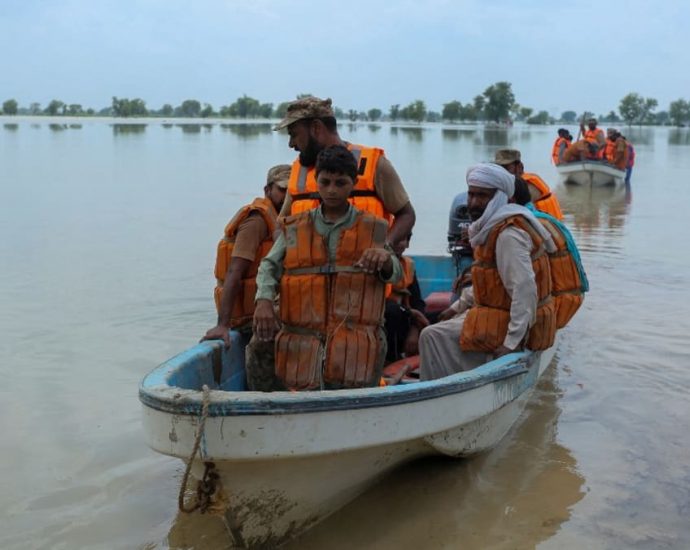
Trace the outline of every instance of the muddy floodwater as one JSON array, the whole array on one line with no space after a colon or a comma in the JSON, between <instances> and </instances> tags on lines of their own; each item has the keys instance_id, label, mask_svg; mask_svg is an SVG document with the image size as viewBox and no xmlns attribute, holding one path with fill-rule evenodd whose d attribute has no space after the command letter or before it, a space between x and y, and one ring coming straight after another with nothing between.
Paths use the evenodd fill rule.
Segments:
<instances>
[{"instance_id":1,"label":"muddy floodwater","mask_svg":"<svg viewBox=\"0 0 690 550\"><path fill-rule=\"evenodd\" d=\"M144 441L137 390L140 379L158 364L196 342L214 324L213 267L217 239L234 211L260 193L269 166L294 159L284 133L271 132L269 124L180 125L174 121L116 125L111 121L0 117L0 417L0 549L225 549L231 544L223 523L215 517L180 515L176 509L183 462L151 452ZM467 126L398 127L387 125L340 125L343 138L384 148L404 181L418 215L411 252L444 253L448 211L453 195L465 189L464 174L470 163L491 159L496 148L521 148L526 169L538 173L554 187L583 256L592 288L580 312L565 330L554 361L536 389L520 421L496 449L470 460L428 459L405 465L288 547L292 549L439 549L690 548L690 244L690 134L688 129L648 128L623 130L638 152L630 188L589 190L561 185L549 158L557 127L516 127L506 130Z\"/></svg>"}]
</instances>

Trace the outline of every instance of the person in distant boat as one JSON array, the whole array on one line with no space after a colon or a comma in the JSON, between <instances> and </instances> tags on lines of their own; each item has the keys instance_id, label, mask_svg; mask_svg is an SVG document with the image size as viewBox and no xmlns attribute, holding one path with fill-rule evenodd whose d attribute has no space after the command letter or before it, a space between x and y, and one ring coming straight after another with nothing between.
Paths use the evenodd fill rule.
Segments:
<instances>
[{"instance_id":1,"label":"person in distant boat","mask_svg":"<svg viewBox=\"0 0 690 550\"><path fill-rule=\"evenodd\" d=\"M636 154L635 149L631 142L627 140L626 136L620 136L626 141L627 147L627 158L626 169L625 184L629 186L631 181L631 175L633 167L634 167Z\"/></svg>"},{"instance_id":2,"label":"person in distant boat","mask_svg":"<svg viewBox=\"0 0 690 550\"><path fill-rule=\"evenodd\" d=\"M334 389L375 386L379 383L386 353L386 342L383 326L386 283L397 283L402 277L401 264L390 247L386 246L387 221L350 205L348 200L357 180L358 164L352 153L343 145L332 145L318 152L314 173L321 204L317 207L286 218L282 230L273 247L260 264L257 279L256 307L254 317L254 336L247 349L250 355L255 340L269 342L275 337L275 364L263 364L267 372L271 368L279 385L290 390ZM274 312L273 301L280 287L280 319Z\"/></svg>"},{"instance_id":3,"label":"person in distant boat","mask_svg":"<svg viewBox=\"0 0 690 550\"><path fill-rule=\"evenodd\" d=\"M607 142L605 150L605 160L610 164L621 170L625 170L627 167L628 155L628 146L625 140L620 133L614 128L607 128Z\"/></svg>"},{"instance_id":4,"label":"person in distant boat","mask_svg":"<svg viewBox=\"0 0 690 550\"><path fill-rule=\"evenodd\" d=\"M216 262L214 271L217 282L214 292L214 297L218 314L216 326L208 330L202 340L222 339L226 346L230 346L229 329L239 330L247 339L251 334L252 321L254 312L254 297L256 290L256 274L260 262L273 245L273 236L277 223L277 216L285 198L290 170L290 165L276 165L268 171L264 195L239 210L226 226L223 237L218 244Z\"/></svg>"},{"instance_id":5,"label":"person in distant boat","mask_svg":"<svg viewBox=\"0 0 690 550\"><path fill-rule=\"evenodd\" d=\"M357 179L349 202L359 209L389 221L388 242L393 243L406 237L412 231L415 221L415 213L409 198L397 173L380 148L357 145L343 141L338 134L337 123L330 100L313 97L305 97L292 102L288 105L285 117L273 130L287 129L289 137L289 146L298 152L300 156L293 162L288 191L288 196L280 213L281 218L315 208L319 205L318 188L315 177L315 164L318 153L327 146L344 145L354 154L358 165Z\"/></svg>"},{"instance_id":6,"label":"person in distant boat","mask_svg":"<svg viewBox=\"0 0 690 550\"><path fill-rule=\"evenodd\" d=\"M592 153L591 145L588 141L584 140L578 140L567 147L563 155L563 163L576 162L578 161L583 162L588 160Z\"/></svg>"},{"instance_id":7,"label":"person in distant boat","mask_svg":"<svg viewBox=\"0 0 690 550\"><path fill-rule=\"evenodd\" d=\"M552 150L552 160L555 165L560 165L563 161L563 156L567 147L571 145L572 137L567 129L561 128L557 130L558 136L553 145Z\"/></svg>"},{"instance_id":8,"label":"person in distant boat","mask_svg":"<svg viewBox=\"0 0 690 550\"><path fill-rule=\"evenodd\" d=\"M594 160L602 160L604 156L604 149L606 145L606 139L603 130L597 127L597 122L596 118L589 118L587 124L587 128L581 123L579 127L585 141L589 143L588 158Z\"/></svg>"},{"instance_id":9,"label":"person in distant boat","mask_svg":"<svg viewBox=\"0 0 690 550\"><path fill-rule=\"evenodd\" d=\"M418 340L420 331L430 323L425 314L425 305L417 278L414 262L409 256L405 256L404 251L408 248L411 234L391 247L401 263L403 275L402 279L390 287L385 306L385 327L387 339L387 351L386 362L392 362L418 354Z\"/></svg>"},{"instance_id":10,"label":"person in distant boat","mask_svg":"<svg viewBox=\"0 0 690 550\"><path fill-rule=\"evenodd\" d=\"M482 163L470 168L466 175L469 211L473 221L469 230L475 261L472 267L472 283L473 305L464 314L428 327L421 332L419 344L421 360L420 371L422 381L434 379L474 368L490 360L521 349L541 350L553 346L556 330L556 315L551 293L551 274L547 254L557 250L549 233L527 208L516 204L509 204L515 189L515 176L493 163Z\"/></svg>"},{"instance_id":11,"label":"person in distant boat","mask_svg":"<svg viewBox=\"0 0 690 550\"><path fill-rule=\"evenodd\" d=\"M533 202L538 209L550 214L558 219L563 219L562 211L557 197L552 193L550 188L542 178L534 173L528 173L524 171L524 166L521 160L521 154L519 150L513 149L502 149L495 152L494 162L502 167L517 178L520 178L527 182Z\"/></svg>"}]
</instances>

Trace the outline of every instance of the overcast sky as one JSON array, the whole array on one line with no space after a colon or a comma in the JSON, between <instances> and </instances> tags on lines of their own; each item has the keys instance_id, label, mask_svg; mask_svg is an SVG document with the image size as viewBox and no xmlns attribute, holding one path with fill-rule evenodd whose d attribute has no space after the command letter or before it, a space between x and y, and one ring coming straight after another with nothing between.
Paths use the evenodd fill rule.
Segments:
<instances>
[{"instance_id":1,"label":"overcast sky","mask_svg":"<svg viewBox=\"0 0 690 550\"><path fill-rule=\"evenodd\" d=\"M590 110L600 115L618 107L621 97L632 91L658 99L660 111L676 98L690 98L690 0L601 0L597 2L540 0L409 0L325 2L295 0L0 0L0 101L15 97L23 107L36 100L44 106L53 98L98 109L110 105L111 96L144 98L149 108L158 109L164 102L176 105L189 98L211 103L216 109L245 94L274 104L304 92L331 97L339 108L364 110L423 99L430 110L441 110L443 103L456 99L465 103L496 81L510 81L519 104L560 114L563 110Z\"/></svg>"}]
</instances>

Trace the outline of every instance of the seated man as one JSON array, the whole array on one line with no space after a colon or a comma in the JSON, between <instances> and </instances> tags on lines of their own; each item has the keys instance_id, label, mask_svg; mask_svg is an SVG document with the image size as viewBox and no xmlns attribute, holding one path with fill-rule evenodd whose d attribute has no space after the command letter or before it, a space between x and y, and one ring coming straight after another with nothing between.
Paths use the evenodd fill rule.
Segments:
<instances>
[{"instance_id":1,"label":"seated man","mask_svg":"<svg viewBox=\"0 0 690 550\"><path fill-rule=\"evenodd\" d=\"M470 168L467 173L469 211L473 221L469 230L475 261L472 268L472 288L474 303L464 315L425 328L421 334L419 344L421 359L421 380L430 380L474 368L489 360L527 347L533 350L545 349L553 345L556 329L556 312L551 296L551 281L549 261L545 252L555 252L556 248L550 235L528 209L516 204L507 204L514 193L515 177L495 164L484 163Z\"/></svg>"},{"instance_id":2,"label":"seated man","mask_svg":"<svg viewBox=\"0 0 690 550\"><path fill-rule=\"evenodd\" d=\"M425 303L422 298L413 260L402 253L408 248L411 234L393 245L393 249L402 266L403 278L390 288L390 292L386 299L385 312L385 325L387 340L387 351L386 362L393 362L402 358L403 354L407 357L418 354L418 341L420 330L430 324L425 315Z\"/></svg>"},{"instance_id":3,"label":"seated man","mask_svg":"<svg viewBox=\"0 0 690 550\"><path fill-rule=\"evenodd\" d=\"M351 152L341 144L323 148L317 158L315 172L321 206L287 218L281 234L259 267L254 322L254 339L270 342L279 328L275 341L275 366L264 363L261 368L273 369L280 385L290 390L332 389L376 386L379 382L386 353L386 343L383 325L386 283L396 283L402 277L402 268L394 253L385 246L388 225L385 220L357 209L347 201L357 178L357 163ZM272 302L280 285L280 320L275 314ZM251 342L247 354L253 350Z\"/></svg>"},{"instance_id":4,"label":"seated man","mask_svg":"<svg viewBox=\"0 0 690 550\"><path fill-rule=\"evenodd\" d=\"M597 122L596 118L588 118L587 129L582 122L580 125L580 130L584 139L588 143L587 158L591 160L603 160L604 154L604 150L606 143L605 135L603 130L597 127Z\"/></svg>"},{"instance_id":5,"label":"seated man","mask_svg":"<svg viewBox=\"0 0 690 550\"><path fill-rule=\"evenodd\" d=\"M217 325L207 331L202 340L222 339L226 346L230 345L229 331L231 328L239 331L248 341L250 336L254 311L254 296L256 292L256 276L259 263L272 247L278 214L285 198L291 167L287 165L276 165L269 170L263 196L240 209L226 226L224 234L218 245L215 269L216 284L214 295L218 316Z\"/></svg>"}]
</instances>

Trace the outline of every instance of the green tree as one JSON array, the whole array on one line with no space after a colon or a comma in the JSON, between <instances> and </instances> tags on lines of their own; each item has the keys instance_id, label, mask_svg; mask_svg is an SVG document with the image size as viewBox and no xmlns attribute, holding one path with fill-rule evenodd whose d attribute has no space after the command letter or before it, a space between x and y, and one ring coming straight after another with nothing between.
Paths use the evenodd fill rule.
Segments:
<instances>
[{"instance_id":1,"label":"green tree","mask_svg":"<svg viewBox=\"0 0 690 550\"><path fill-rule=\"evenodd\" d=\"M465 121L476 121L478 117L478 113L474 105L468 103L462 107L460 114L460 120Z\"/></svg>"},{"instance_id":2,"label":"green tree","mask_svg":"<svg viewBox=\"0 0 690 550\"><path fill-rule=\"evenodd\" d=\"M534 110L532 108L526 107L522 107L519 109L519 113L522 120L526 120L529 119L532 114Z\"/></svg>"},{"instance_id":3,"label":"green tree","mask_svg":"<svg viewBox=\"0 0 690 550\"><path fill-rule=\"evenodd\" d=\"M272 115L273 111L273 103L263 103L259 105L257 115L261 118L270 119Z\"/></svg>"},{"instance_id":4,"label":"green tree","mask_svg":"<svg viewBox=\"0 0 690 550\"><path fill-rule=\"evenodd\" d=\"M577 117L577 113L575 111L569 110L564 112L563 112L560 117L562 122L568 123L572 123L571 124L575 122Z\"/></svg>"},{"instance_id":5,"label":"green tree","mask_svg":"<svg viewBox=\"0 0 690 550\"><path fill-rule=\"evenodd\" d=\"M273 114L275 118L277 118L281 119L285 117L289 103L290 102L281 102L283 103L279 103L275 109Z\"/></svg>"},{"instance_id":6,"label":"green tree","mask_svg":"<svg viewBox=\"0 0 690 550\"><path fill-rule=\"evenodd\" d=\"M199 113L202 118L208 118L214 115L214 113L213 108L211 104L206 103L203 108Z\"/></svg>"},{"instance_id":7,"label":"green tree","mask_svg":"<svg viewBox=\"0 0 690 550\"><path fill-rule=\"evenodd\" d=\"M654 115L654 124L659 125L667 125L670 119L668 111L660 111Z\"/></svg>"},{"instance_id":8,"label":"green tree","mask_svg":"<svg viewBox=\"0 0 690 550\"><path fill-rule=\"evenodd\" d=\"M536 115L531 117L527 118L527 123L530 124L542 124L540 125L548 124L550 119L549 115L547 111L539 111Z\"/></svg>"},{"instance_id":9,"label":"green tree","mask_svg":"<svg viewBox=\"0 0 690 550\"><path fill-rule=\"evenodd\" d=\"M2 106L2 110L3 114L8 115L16 115L18 110L18 102L14 99L9 99L4 101Z\"/></svg>"},{"instance_id":10,"label":"green tree","mask_svg":"<svg viewBox=\"0 0 690 550\"><path fill-rule=\"evenodd\" d=\"M347 115L349 120L352 122L356 121L358 117L358 113L356 110L352 109L349 109Z\"/></svg>"},{"instance_id":11,"label":"green tree","mask_svg":"<svg viewBox=\"0 0 690 550\"><path fill-rule=\"evenodd\" d=\"M641 118L644 104L644 100L638 93L628 93L620 102L619 107L619 111L623 119L629 126Z\"/></svg>"},{"instance_id":12,"label":"green tree","mask_svg":"<svg viewBox=\"0 0 690 550\"><path fill-rule=\"evenodd\" d=\"M484 108L487 119L497 122L508 119L511 108L515 102L515 98L512 90L512 86L509 82L501 81L490 86L485 90L483 94L486 100L486 104Z\"/></svg>"},{"instance_id":13,"label":"green tree","mask_svg":"<svg viewBox=\"0 0 690 550\"><path fill-rule=\"evenodd\" d=\"M165 103L161 108L159 112L159 114L165 117L170 117L174 114L174 110L173 105Z\"/></svg>"},{"instance_id":14,"label":"green tree","mask_svg":"<svg viewBox=\"0 0 690 550\"><path fill-rule=\"evenodd\" d=\"M405 108L407 111L407 119L415 121L420 123L425 120L427 112L426 106L423 100L416 100Z\"/></svg>"},{"instance_id":15,"label":"green tree","mask_svg":"<svg viewBox=\"0 0 690 550\"><path fill-rule=\"evenodd\" d=\"M452 123L461 120L462 110L463 108L462 103L456 100L451 101L451 102L444 104L441 115L443 119L448 121Z\"/></svg>"},{"instance_id":16,"label":"green tree","mask_svg":"<svg viewBox=\"0 0 690 550\"><path fill-rule=\"evenodd\" d=\"M671 102L669 108L669 117L672 123L677 126L682 126L690 120L690 102L683 99L678 99L678 100Z\"/></svg>"},{"instance_id":17,"label":"green tree","mask_svg":"<svg viewBox=\"0 0 690 550\"><path fill-rule=\"evenodd\" d=\"M376 108L368 109L367 116L370 121L375 121L373 122L380 120L381 117L383 113L382 113L381 109Z\"/></svg>"},{"instance_id":18,"label":"green tree","mask_svg":"<svg viewBox=\"0 0 690 550\"><path fill-rule=\"evenodd\" d=\"M68 108L68 114L71 116L78 116L83 114L83 109L81 104L70 104Z\"/></svg>"},{"instance_id":19,"label":"green tree","mask_svg":"<svg viewBox=\"0 0 690 550\"><path fill-rule=\"evenodd\" d=\"M395 104L390 106L389 113L389 117L392 121L396 121L400 116L400 106L399 104Z\"/></svg>"},{"instance_id":20,"label":"green tree","mask_svg":"<svg viewBox=\"0 0 690 550\"><path fill-rule=\"evenodd\" d=\"M31 115L38 115L42 112L41 111L40 103L36 102L32 102L29 107L29 111Z\"/></svg>"},{"instance_id":21,"label":"green tree","mask_svg":"<svg viewBox=\"0 0 690 550\"><path fill-rule=\"evenodd\" d=\"M645 99L642 105L641 115L638 121L640 125L644 123L652 123L654 119L654 111L658 105L658 101L653 98L645 98Z\"/></svg>"},{"instance_id":22,"label":"green tree","mask_svg":"<svg viewBox=\"0 0 690 550\"><path fill-rule=\"evenodd\" d=\"M240 118L255 118L258 114L260 103L257 99L250 97L245 94L234 102L230 107L233 116Z\"/></svg>"},{"instance_id":23,"label":"green tree","mask_svg":"<svg viewBox=\"0 0 690 550\"><path fill-rule=\"evenodd\" d=\"M46 108L44 112L49 115L53 116L57 115L64 105L62 101L54 99L53 98Z\"/></svg>"},{"instance_id":24,"label":"green tree","mask_svg":"<svg viewBox=\"0 0 690 550\"><path fill-rule=\"evenodd\" d=\"M441 121L441 114L435 111L428 111L426 115L426 121L429 122L437 122Z\"/></svg>"},{"instance_id":25,"label":"green tree","mask_svg":"<svg viewBox=\"0 0 690 550\"><path fill-rule=\"evenodd\" d=\"M604 122L614 123L618 123L622 121L615 111L611 110L608 114L600 119Z\"/></svg>"},{"instance_id":26,"label":"green tree","mask_svg":"<svg viewBox=\"0 0 690 550\"><path fill-rule=\"evenodd\" d=\"M473 106L475 114L475 120L483 117L486 104L486 100L484 96L478 94L473 100Z\"/></svg>"},{"instance_id":27,"label":"green tree","mask_svg":"<svg viewBox=\"0 0 690 550\"><path fill-rule=\"evenodd\" d=\"M112 115L116 117L147 116L148 112L145 103L142 99L138 98L133 99L123 98L118 98L114 96L112 99Z\"/></svg>"},{"instance_id":28,"label":"green tree","mask_svg":"<svg viewBox=\"0 0 690 550\"><path fill-rule=\"evenodd\" d=\"M181 116L186 117L194 118L199 116L201 109L201 103L197 100L192 99L188 99L183 101L179 108L179 112Z\"/></svg>"}]
</instances>

